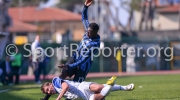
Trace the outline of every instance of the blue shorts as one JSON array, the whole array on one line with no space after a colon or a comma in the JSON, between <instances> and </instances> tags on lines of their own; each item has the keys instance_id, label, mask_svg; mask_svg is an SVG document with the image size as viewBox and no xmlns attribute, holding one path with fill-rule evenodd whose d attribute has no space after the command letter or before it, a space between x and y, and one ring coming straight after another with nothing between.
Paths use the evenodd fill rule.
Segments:
<instances>
[{"instance_id":1,"label":"blue shorts","mask_svg":"<svg viewBox=\"0 0 180 100\"><path fill-rule=\"evenodd\" d=\"M75 67L77 68L70 68L67 70L65 70L68 75L70 78L74 75L73 81L80 82L84 81L87 75L86 71L81 70L79 67ZM70 58L66 64L67 65L73 63L74 63L74 58Z\"/></svg>"}]
</instances>

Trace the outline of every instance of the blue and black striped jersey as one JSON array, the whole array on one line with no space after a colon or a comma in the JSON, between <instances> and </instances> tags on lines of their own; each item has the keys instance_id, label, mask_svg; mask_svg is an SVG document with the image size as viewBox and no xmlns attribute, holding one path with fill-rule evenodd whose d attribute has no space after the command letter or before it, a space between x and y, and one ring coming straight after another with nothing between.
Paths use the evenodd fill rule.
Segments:
<instances>
[{"instance_id":1,"label":"blue and black striped jersey","mask_svg":"<svg viewBox=\"0 0 180 100\"><path fill-rule=\"evenodd\" d=\"M87 34L87 31L89 26L88 15L87 10L88 12L88 7L86 6L84 6L82 14L82 23L84 24L85 30L86 30L82 40L81 41L78 47L77 52L73 54L73 55L75 62L76 63L69 64L69 67L72 68L78 67L82 69L81 70L88 72L92 64L92 59L91 59L94 53L95 55L98 51L99 46L100 48L100 38L99 34L98 37L94 39L89 38Z\"/></svg>"}]
</instances>

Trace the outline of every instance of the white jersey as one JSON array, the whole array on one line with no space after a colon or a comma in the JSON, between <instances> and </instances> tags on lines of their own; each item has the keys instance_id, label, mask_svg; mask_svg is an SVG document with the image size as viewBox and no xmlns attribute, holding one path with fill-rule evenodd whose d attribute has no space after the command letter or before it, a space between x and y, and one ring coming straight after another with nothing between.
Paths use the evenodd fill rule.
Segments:
<instances>
[{"instance_id":1,"label":"white jersey","mask_svg":"<svg viewBox=\"0 0 180 100\"><path fill-rule=\"evenodd\" d=\"M73 100L89 100L90 97L93 93L94 92L90 92L89 87L91 83L92 82L84 82L80 83L67 80L63 80L60 78L59 77L55 77L52 81L54 87L57 93L61 93L62 89L61 84L62 81L65 81L69 86L69 87L67 91L64 95L65 98Z\"/></svg>"}]
</instances>

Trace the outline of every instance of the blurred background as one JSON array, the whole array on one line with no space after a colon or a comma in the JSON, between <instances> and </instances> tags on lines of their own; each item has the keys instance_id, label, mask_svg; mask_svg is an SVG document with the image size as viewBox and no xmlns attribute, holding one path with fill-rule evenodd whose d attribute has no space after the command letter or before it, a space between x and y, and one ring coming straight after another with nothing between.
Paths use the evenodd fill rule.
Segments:
<instances>
[{"instance_id":1,"label":"blurred background","mask_svg":"<svg viewBox=\"0 0 180 100\"><path fill-rule=\"evenodd\" d=\"M126 48L121 51L113 51L110 57L99 56L94 58L94 62L91 68L90 72L123 72L132 73L140 71L174 70L180 69L180 52L179 54L180 46L180 0L94 0L93 5L89 7L88 15L89 17L89 22L94 22L98 23L100 27L99 34L101 38L101 50L105 47L109 47L111 48L124 46ZM29 53L23 47L25 43L30 43L34 42L36 36L40 35L40 43L42 48L52 47L56 51L53 57L46 57L41 73L45 75L50 74L58 74L59 72L58 65L64 63L68 60L63 54L64 50L60 50L56 49L65 45L69 48L71 43L79 43L81 40L85 31L81 19L81 15L85 0L0 0L0 31L4 33L0 33L0 60L2 61L6 60L5 47L9 44L15 44L18 48L18 52L23 55ZM31 57L22 57L22 64L20 68L20 74L33 75L31 64ZM143 48L140 52L140 56L130 57L126 55L127 50L129 47L137 49L139 47ZM151 47L156 48L157 54L152 57L146 56L147 52L147 48ZM159 47L167 48L168 47L173 47L173 50L170 49L158 51ZM164 59L169 59L173 56L173 60L167 61ZM67 48L67 54L70 55L70 50ZM52 54L52 50L48 50L48 54ZM105 49L105 54L109 54L109 51ZM122 58L122 52L127 56ZM58 56L57 57L56 52L60 52ZM26 47L30 49L30 45ZM152 55L155 51L151 51Z\"/></svg>"}]
</instances>

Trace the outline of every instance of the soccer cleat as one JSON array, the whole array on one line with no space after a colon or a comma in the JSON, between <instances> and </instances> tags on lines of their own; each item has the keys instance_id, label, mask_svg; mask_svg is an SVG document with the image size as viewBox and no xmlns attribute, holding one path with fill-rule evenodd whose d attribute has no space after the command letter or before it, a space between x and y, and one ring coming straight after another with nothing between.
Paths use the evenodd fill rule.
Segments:
<instances>
[{"instance_id":1,"label":"soccer cleat","mask_svg":"<svg viewBox=\"0 0 180 100\"><path fill-rule=\"evenodd\" d=\"M126 90L129 91L133 90L135 87L136 86L132 83L126 86Z\"/></svg>"},{"instance_id":2,"label":"soccer cleat","mask_svg":"<svg viewBox=\"0 0 180 100\"><path fill-rule=\"evenodd\" d=\"M115 76L113 76L109 79L108 80L106 84L109 85L114 85L115 83L115 81L117 77Z\"/></svg>"}]
</instances>

